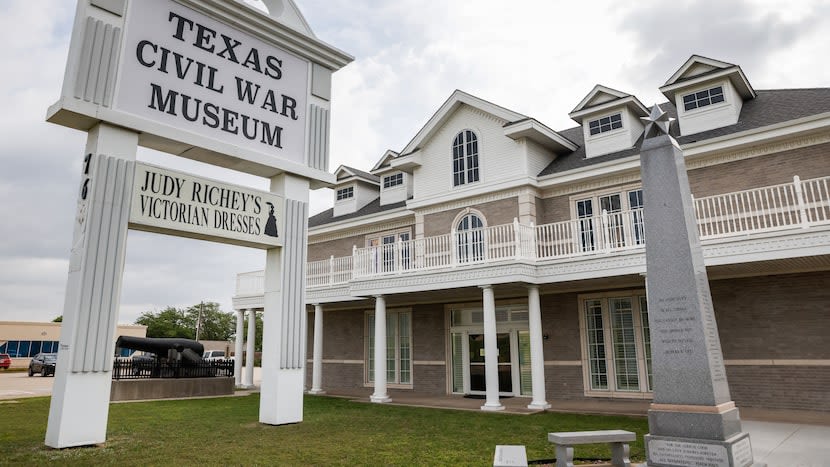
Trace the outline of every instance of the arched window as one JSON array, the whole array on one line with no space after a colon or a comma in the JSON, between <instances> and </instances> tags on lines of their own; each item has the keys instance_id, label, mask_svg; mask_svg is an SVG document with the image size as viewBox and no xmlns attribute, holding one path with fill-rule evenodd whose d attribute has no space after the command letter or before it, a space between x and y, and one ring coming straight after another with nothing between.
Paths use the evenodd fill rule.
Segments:
<instances>
[{"instance_id":1,"label":"arched window","mask_svg":"<svg viewBox=\"0 0 830 467\"><path fill-rule=\"evenodd\" d=\"M464 130L457 135L453 142L453 185L458 186L479 181L478 141L475 133L469 130Z\"/></svg>"},{"instance_id":2,"label":"arched window","mask_svg":"<svg viewBox=\"0 0 830 467\"><path fill-rule=\"evenodd\" d=\"M456 229L458 256L458 262L469 262L484 260L484 238L483 229L484 225L481 219L475 214L466 214L458 223Z\"/></svg>"}]
</instances>

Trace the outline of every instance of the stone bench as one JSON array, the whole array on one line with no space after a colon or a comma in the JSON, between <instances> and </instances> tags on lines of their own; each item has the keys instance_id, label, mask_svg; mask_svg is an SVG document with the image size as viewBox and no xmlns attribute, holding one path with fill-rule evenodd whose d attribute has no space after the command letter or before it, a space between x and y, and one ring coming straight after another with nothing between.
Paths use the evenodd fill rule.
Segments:
<instances>
[{"instance_id":1,"label":"stone bench","mask_svg":"<svg viewBox=\"0 0 830 467\"><path fill-rule=\"evenodd\" d=\"M629 456L629 447L628 442L636 441L636 434L625 430L600 430L598 431L563 432L548 433L548 441L556 445L556 467L574 467L573 460L573 445L600 443L610 443L612 452L612 465L616 467L631 467Z\"/></svg>"}]
</instances>

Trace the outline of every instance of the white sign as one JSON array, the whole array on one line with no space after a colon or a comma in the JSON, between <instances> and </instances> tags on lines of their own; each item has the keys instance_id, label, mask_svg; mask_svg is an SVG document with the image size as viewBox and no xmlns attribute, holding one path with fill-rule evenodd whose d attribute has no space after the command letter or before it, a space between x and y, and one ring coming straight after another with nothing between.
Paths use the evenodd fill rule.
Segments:
<instances>
[{"instance_id":1,"label":"white sign","mask_svg":"<svg viewBox=\"0 0 830 467\"><path fill-rule=\"evenodd\" d=\"M131 228L253 247L270 248L282 245L284 202L282 197L266 192L224 183L184 173L161 168L142 163L136 163L135 179L132 194L130 221Z\"/></svg>"},{"instance_id":2,"label":"white sign","mask_svg":"<svg viewBox=\"0 0 830 467\"><path fill-rule=\"evenodd\" d=\"M114 108L149 120L216 140L305 165L305 140L309 70L309 62L171 0L142 0L129 2Z\"/></svg>"}]
</instances>

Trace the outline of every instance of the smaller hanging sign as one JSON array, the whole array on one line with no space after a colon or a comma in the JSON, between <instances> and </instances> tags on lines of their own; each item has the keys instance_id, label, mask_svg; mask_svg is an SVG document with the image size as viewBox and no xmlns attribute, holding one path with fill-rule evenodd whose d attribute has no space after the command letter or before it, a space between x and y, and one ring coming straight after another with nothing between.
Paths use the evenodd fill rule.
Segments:
<instances>
[{"instance_id":1,"label":"smaller hanging sign","mask_svg":"<svg viewBox=\"0 0 830 467\"><path fill-rule=\"evenodd\" d=\"M264 249L283 245L281 234L283 230L284 199L280 196L267 192L213 180L138 162L132 194L129 228Z\"/></svg>"}]
</instances>

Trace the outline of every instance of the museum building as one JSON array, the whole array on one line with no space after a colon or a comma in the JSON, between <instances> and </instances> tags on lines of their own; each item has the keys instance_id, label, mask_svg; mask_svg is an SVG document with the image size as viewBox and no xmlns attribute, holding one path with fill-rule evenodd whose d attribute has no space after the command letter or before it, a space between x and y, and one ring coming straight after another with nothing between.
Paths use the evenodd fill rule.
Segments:
<instances>
[{"instance_id":1,"label":"museum building","mask_svg":"<svg viewBox=\"0 0 830 467\"><path fill-rule=\"evenodd\" d=\"M335 207L309 218L306 286L308 363L307 386L313 393L361 393L379 403L402 394L488 396L482 409L499 410L498 395L527 398L528 407L542 409L555 400L652 399L652 387L644 235L649 220L644 218L638 149L649 109L635 96L598 84L568 114L579 126L556 131L538 120L456 90L400 152L387 151L369 171L343 166L336 171ZM660 106L676 119L671 131L684 153L732 398L738 406L830 411L830 203L830 89L755 90L740 66L696 55L688 59L659 89L669 101ZM234 304L239 320L263 308L263 272L239 273ZM498 355L498 365L485 366L485 354Z\"/></svg>"}]
</instances>

